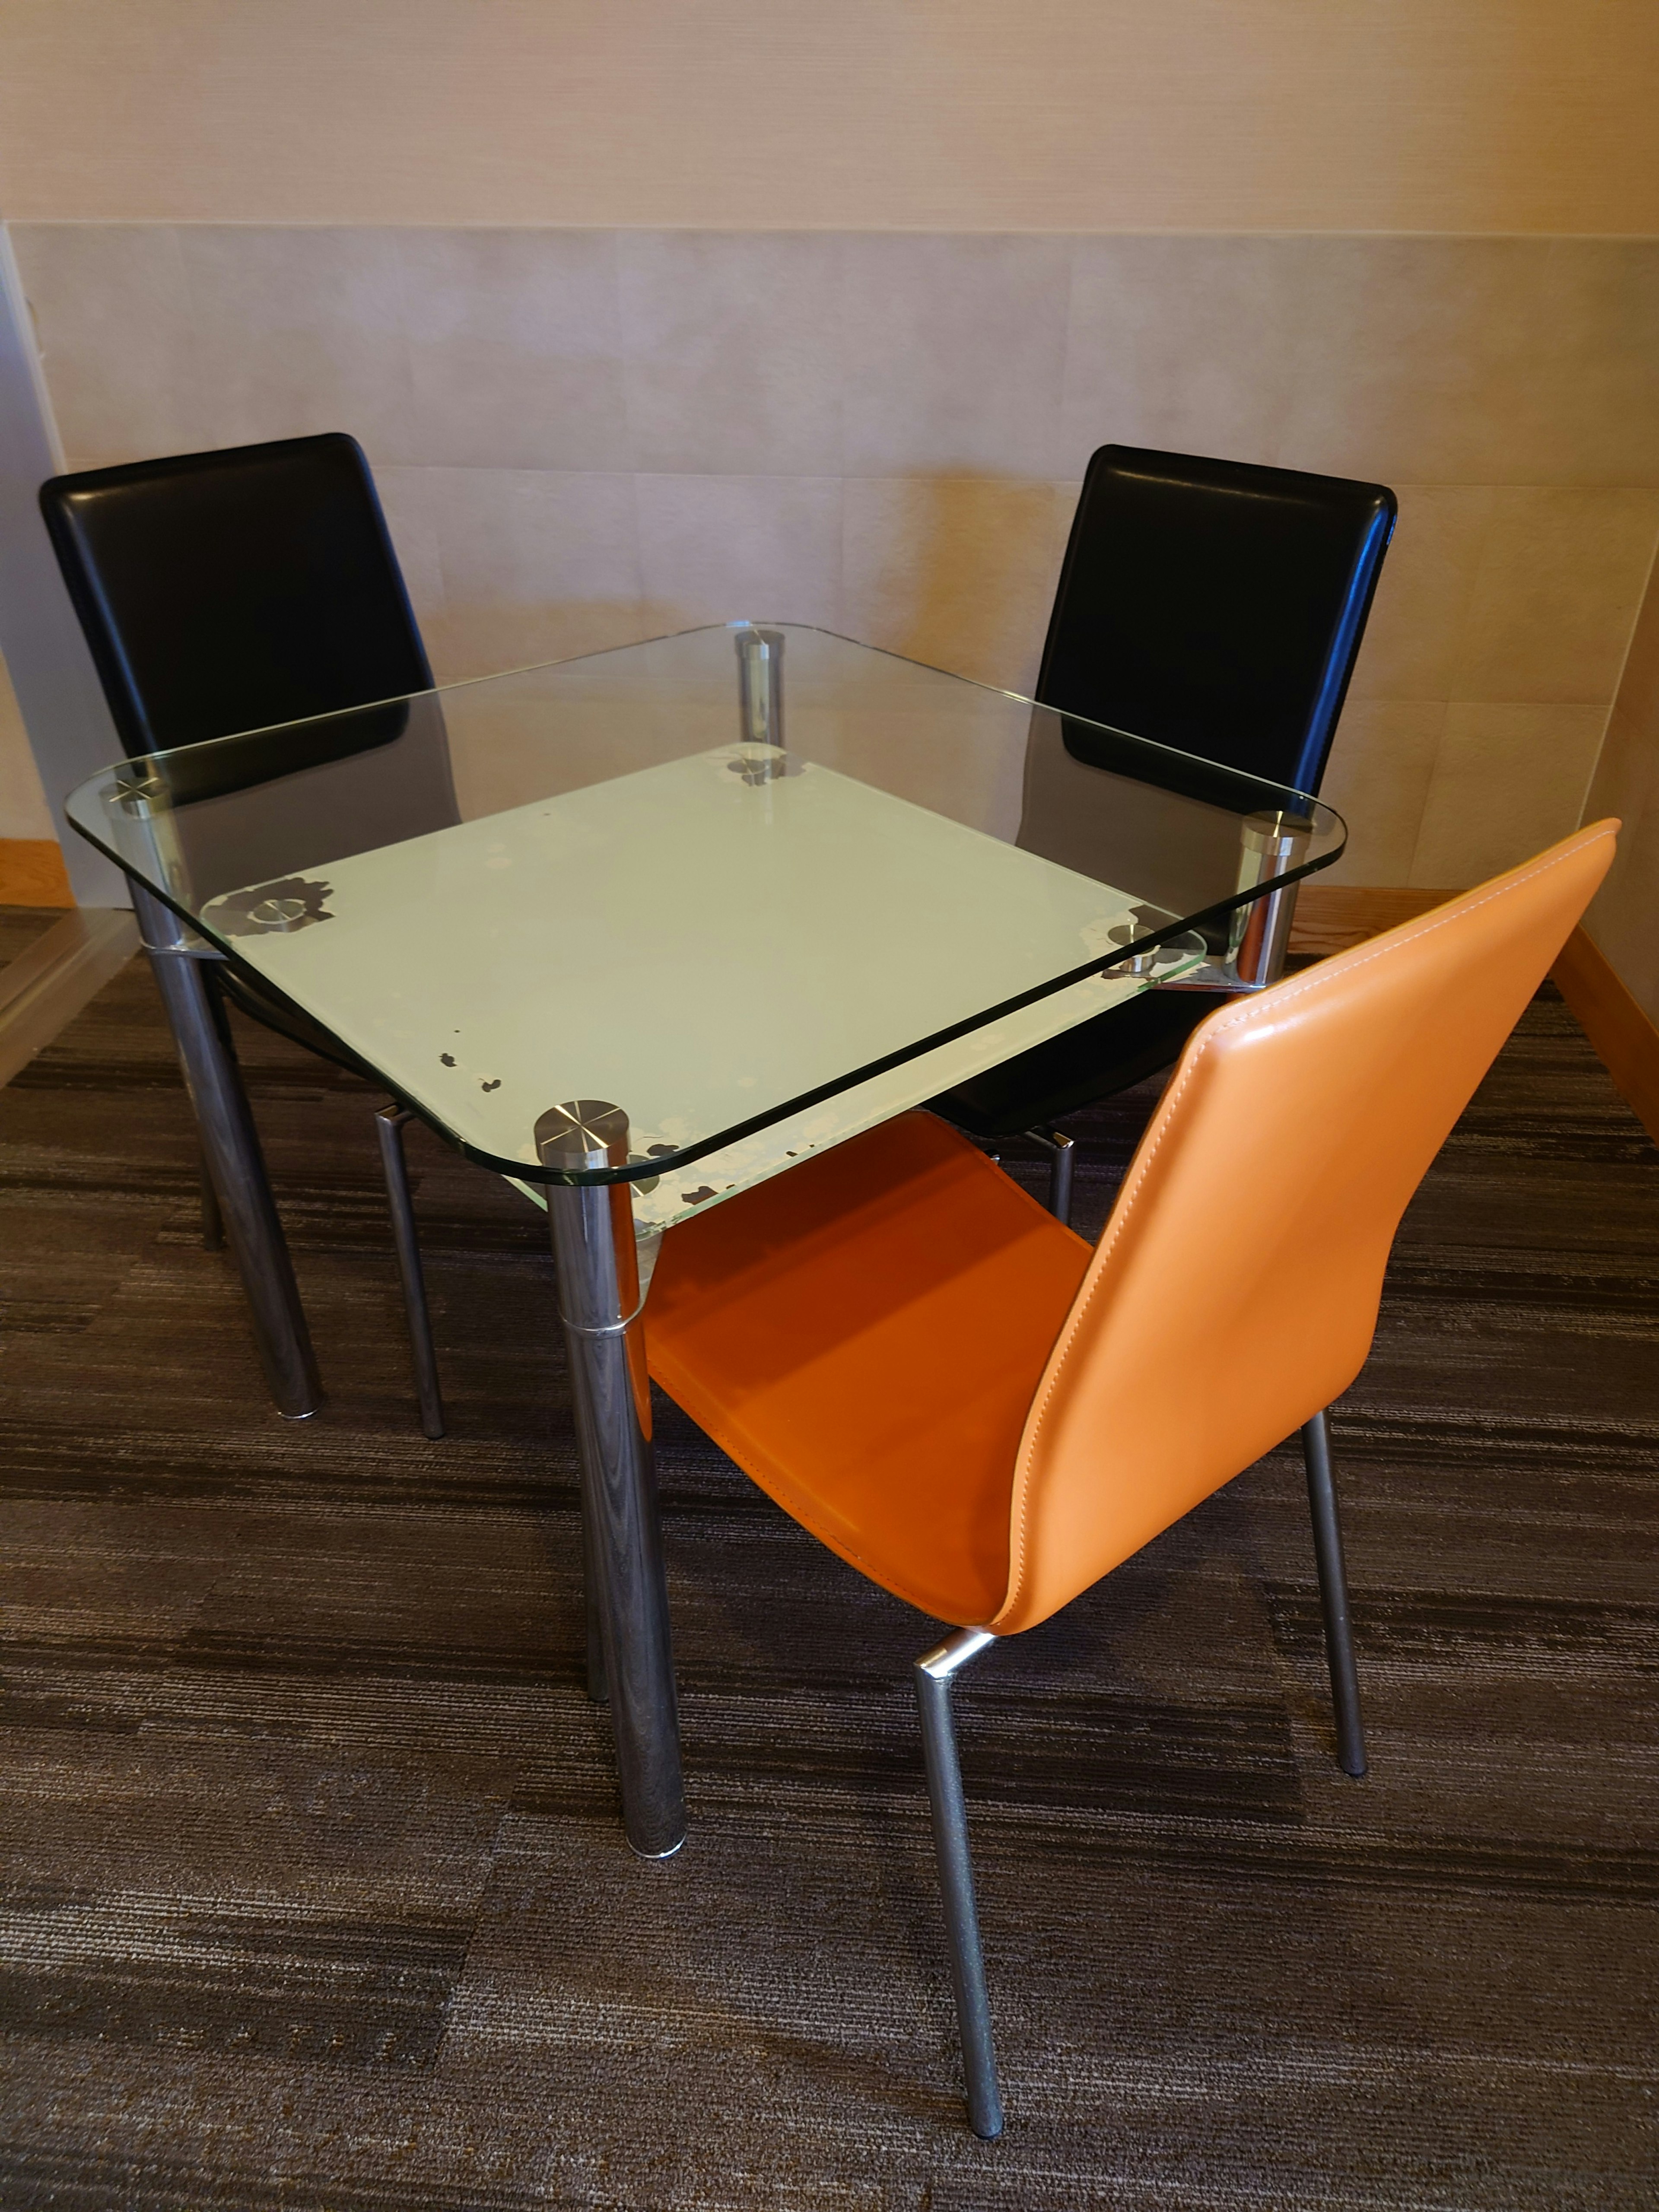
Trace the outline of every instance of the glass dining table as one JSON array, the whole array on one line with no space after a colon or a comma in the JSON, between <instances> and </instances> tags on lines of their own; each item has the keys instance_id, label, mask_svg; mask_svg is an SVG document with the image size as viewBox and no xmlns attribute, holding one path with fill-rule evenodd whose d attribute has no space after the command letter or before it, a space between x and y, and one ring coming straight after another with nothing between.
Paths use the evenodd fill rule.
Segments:
<instances>
[{"instance_id":1,"label":"glass dining table","mask_svg":"<svg viewBox=\"0 0 1659 2212\"><path fill-rule=\"evenodd\" d=\"M678 1223L1152 988L1231 993L1262 988L1280 970L1297 883L1340 857L1342 821L1307 794L809 627L738 622L117 763L70 795L70 822L125 871L174 1036L266 1375L280 1412L301 1419L322 1404L315 1358L252 1117L203 972L211 962L368 1075L459 1152L547 1208L576 1419L591 1630L590 1685L609 1694L627 1838L644 1856L667 1856L686 1829L645 1358L649 1274L660 1237Z\"/></svg>"}]
</instances>

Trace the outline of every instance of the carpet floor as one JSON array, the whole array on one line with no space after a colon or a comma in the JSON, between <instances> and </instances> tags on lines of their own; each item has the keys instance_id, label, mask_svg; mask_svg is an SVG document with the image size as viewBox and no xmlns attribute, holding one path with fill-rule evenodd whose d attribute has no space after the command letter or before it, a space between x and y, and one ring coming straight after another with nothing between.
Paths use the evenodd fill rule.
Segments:
<instances>
[{"instance_id":1,"label":"carpet floor","mask_svg":"<svg viewBox=\"0 0 1659 2212\"><path fill-rule=\"evenodd\" d=\"M986 1659L960 1693L963 1754L1010 2125L995 2146L967 2131L906 1668L934 1632L799 1533L671 1405L658 1441L693 1829L678 1860L636 1862L620 1838L605 1718L582 1695L574 1444L540 1214L416 1131L410 1140L453 1433L432 1444L416 1430L365 1091L259 1030L238 1031L331 1397L319 1419L287 1426L269 1410L228 1261L199 1248L191 1130L150 981L134 963L0 1097L5 1695L0 1784L0 2205L105 2212L495 2212L556 2205L641 2212L1624 2212L1659 2202L1654 2133L1656 1558L1659 1558L1659 1157L1547 988L1449 1142L1401 1232L1372 1361L1334 1418L1373 1767L1361 1784L1336 1770L1299 1460L1272 1454L1054 1622ZM1081 1116L1080 1226L1098 1228L1152 1092Z\"/></svg>"}]
</instances>

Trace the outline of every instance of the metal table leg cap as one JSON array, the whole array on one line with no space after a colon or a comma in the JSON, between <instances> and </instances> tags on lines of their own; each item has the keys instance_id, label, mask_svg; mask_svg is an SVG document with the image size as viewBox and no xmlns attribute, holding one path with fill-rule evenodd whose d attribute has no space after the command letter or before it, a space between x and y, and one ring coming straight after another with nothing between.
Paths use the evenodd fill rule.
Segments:
<instances>
[{"instance_id":1,"label":"metal table leg cap","mask_svg":"<svg viewBox=\"0 0 1659 2212\"><path fill-rule=\"evenodd\" d=\"M675 1841L660 1850L646 1850L629 1842L629 1848L636 1856L647 1861L659 1862L666 1860L677 1855L682 1849L686 1839L684 1834Z\"/></svg>"}]
</instances>

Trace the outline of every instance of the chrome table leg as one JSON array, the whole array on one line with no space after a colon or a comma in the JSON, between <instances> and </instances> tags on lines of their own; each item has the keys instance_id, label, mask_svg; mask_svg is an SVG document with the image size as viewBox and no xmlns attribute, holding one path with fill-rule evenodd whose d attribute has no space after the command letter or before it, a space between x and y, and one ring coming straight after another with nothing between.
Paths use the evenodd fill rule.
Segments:
<instances>
[{"instance_id":1,"label":"chrome table leg","mask_svg":"<svg viewBox=\"0 0 1659 2212\"><path fill-rule=\"evenodd\" d=\"M199 1176L203 1246L206 1251L219 1252L224 1249L226 1240L223 1219L204 1152L199 1159Z\"/></svg>"},{"instance_id":2,"label":"chrome table leg","mask_svg":"<svg viewBox=\"0 0 1659 2212\"><path fill-rule=\"evenodd\" d=\"M590 1515L586 1483L582 1485L582 1547L586 1691L591 1701L603 1705L609 1702L609 1689L605 1669L604 1607L601 1596L597 1547L589 1531Z\"/></svg>"},{"instance_id":3,"label":"chrome table leg","mask_svg":"<svg viewBox=\"0 0 1659 2212\"><path fill-rule=\"evenodd\" d=\"M444 1414L422 1261L409 1185L403 1131L411 1117L407 1109L390 1104L376 1112L375 1127L392 1228L397 1263L404 1304L422 1429L430 1440L445 1435Z\"/></svg>"},{"instance_id":4,"label":"chrome table leg","mask_svg":"<svg viewBox=\"0 0 1659 2212\"><path fill-rule=\"evenodd\" d=\"M650 1402L631 1200L627 1185L553 1185L547 1188L549 1220L572 1382L583 1490L586 1565L600 1615L604 1680L612 1716L626 1835L632 1848L644 1857L667 1857L684 1843L685 1827L676 1692L650 1428ZM534 1130L538 1155L547 1168L595 1170L628 1161L628 1122L620 1109L582 1099L544 1113Z\"/></svg>"},{"instance_id":5,"label":"chrome table leg","mask_svg":"<svg viewBox=\"0 0 1659 2212\"><path fill-rule=\"evenodd\" d=\"M314 1414L322 1402L321 1385L287 1244L269 1185L258 1139L238 1071L220 1036L201 963L191 952L185 927L163 904L130 877L135 912L174 1039L210 1174L249 1307L262 1367L279 1413L292 1419Z\"/></svg>"}]
</instances>

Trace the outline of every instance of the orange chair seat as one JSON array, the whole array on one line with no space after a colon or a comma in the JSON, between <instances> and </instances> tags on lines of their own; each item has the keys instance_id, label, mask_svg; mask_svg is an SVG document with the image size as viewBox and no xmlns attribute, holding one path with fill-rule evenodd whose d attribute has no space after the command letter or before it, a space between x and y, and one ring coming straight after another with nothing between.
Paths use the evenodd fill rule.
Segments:
<instances>
[{"instance_id":1,"label":"orange chair seat","mask_svg":"<svg viewBox=\"0 0 1659 2212\"><path fill-rule=\"evenodd\" d=\"M981 1625L999 1611L1008 1587L1011 1501L1016 1458L1031 1400L1083 1278L1093 1248L1055 1220L955 1131L927 1112L913 1112L826 1152L668 1231L650 1287L645 1331L652 1376L756 1482L821 1540L876 1582L930 1614L957 1626Z\"/></svg>"}]
</instances>

